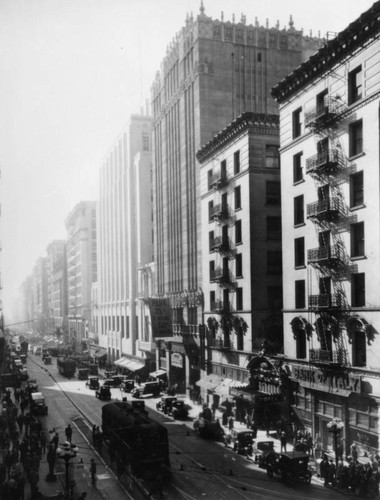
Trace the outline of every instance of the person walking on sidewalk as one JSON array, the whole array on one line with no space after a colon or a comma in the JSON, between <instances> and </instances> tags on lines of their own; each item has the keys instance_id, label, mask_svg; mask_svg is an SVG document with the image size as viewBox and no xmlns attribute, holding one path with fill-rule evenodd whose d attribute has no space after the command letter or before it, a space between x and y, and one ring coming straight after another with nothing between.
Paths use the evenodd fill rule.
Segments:
<instances>
[{"instance_id":1,"label":"person walking on sidewalk","mask_svg":"<svg viewBox=\"0 0 380 500\"><path fill-rule=\"evenodd\" d=\"M96 482L96 475L97 469L96 464L94 459L92 457L90 467L91 481L94 486Z\"/></svg>"},{"instance_id":2,"label":"person walking on sidewalk","mask_svg":"<svg viewBox=\"0 0 380 500\"><path fill-rule=\"evenodd\" d=\"M281 452L286 452L287 440L287 438L285 433L284 430L281 434L280 438L281 448Z\"/></svg>"},{"instance_id":3,"label":"person walking on sidewalk","mask_svg":"<svg viewBox=\"0 0 380 500\"><path fill-rule=\"evenodd\" d=\"M68 442L71 443L72 437L72 429L70 424L69 423L65 430L65 434Z\"/></svg>"}]
</instances>

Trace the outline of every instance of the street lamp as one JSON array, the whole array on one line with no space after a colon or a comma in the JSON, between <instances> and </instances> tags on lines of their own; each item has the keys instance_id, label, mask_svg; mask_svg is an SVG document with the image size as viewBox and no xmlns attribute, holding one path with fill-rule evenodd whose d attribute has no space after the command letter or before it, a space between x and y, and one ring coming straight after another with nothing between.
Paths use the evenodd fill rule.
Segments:
<instances>
[{"instance_id":1,"label":"street lamp","mask_svg":"<svg viewBox=\"0 0 380 500\"><path fill-rule=\"evenodd\" d=\"M332 433L333 434L334 442L334 447L336 463L336 467L338 467L338 437L342 431L344 426L344 424L342 420L338 418L333 418L327 425L328 431Z\"/></svg>"},{"instance_id":2,"label":"street lamp","mask_svg":"<svg viewBox=\"0 0 380 500\"><path fill-rule=\"evenodd\" d=\"M67 441L57 448L57 454L58 458L64 459L66 472L66 477L65 498L68 499L70 498L70 491L69 472L70 460L76 457L78 451L78 447L71 443Z\"/></svg>"}]
</instances>

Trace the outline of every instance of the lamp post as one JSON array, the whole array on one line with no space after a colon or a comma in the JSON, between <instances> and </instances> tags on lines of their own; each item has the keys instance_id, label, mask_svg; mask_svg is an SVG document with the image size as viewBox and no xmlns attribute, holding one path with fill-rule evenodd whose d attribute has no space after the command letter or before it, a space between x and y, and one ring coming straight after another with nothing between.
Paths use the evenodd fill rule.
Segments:
<instances>
[{"instance_id":1,"label":"lamp post","mask_svg":"<svg viewBox=\"0 0 380 500\"><path fill-rule=\"evenodd\" d=\"M69 472L70 460L76 457L78 451L78 447L71 443L67 441L57 448L57 454L58 458L64 459L65 465L66 479L65 484L66 482L65 489L65 498L70 500L70 489Z\"/></svg>"},{"instance_id":2,"label":"lamp post","mask_svg":"<svg viewBox=\"0 0 380 500\"><path fill-rule=\"evenodd\" d=\"M342 431L344 426L344 424L342 420L338 418L333 418L327 425L328 431L332 433L333 435L334 443L334 447L336 463L336 467L338 467L338 437Z\"/></svg>"}]
</instances>

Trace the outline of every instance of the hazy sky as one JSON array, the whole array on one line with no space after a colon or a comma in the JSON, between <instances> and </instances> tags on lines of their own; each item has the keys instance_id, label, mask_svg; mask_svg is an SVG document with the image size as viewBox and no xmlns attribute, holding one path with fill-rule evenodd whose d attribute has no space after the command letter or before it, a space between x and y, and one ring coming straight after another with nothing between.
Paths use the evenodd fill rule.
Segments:
<instances>
[{"instance_id":1,"label":"hazy sky","mask_svg":"<svg viewBox=\"0 0 380 500\"><path fill-rule=\"evenodd\" d=\"M98 172L102 159L127 122L131 113L138 113L150 95L150 85L171 40L184 24L187 13L199 14L200 0L0 0L0 112L1 232L4 311L22 282L31 272L38 257L45 255L48 242L65 237L64 220L77 201L97 198ZM270 28L279 21L281 27L287 25L291 13L297 30L303 28L308 35L311 29L313 34L340 31L372 5L373 1L361 0L204 0L205 14L218 19L222 10L225 20L231 20L234 13L237 22L245 13L249 25L257 19L264 26L268 17Z\"/></svg>"}]
</instances>

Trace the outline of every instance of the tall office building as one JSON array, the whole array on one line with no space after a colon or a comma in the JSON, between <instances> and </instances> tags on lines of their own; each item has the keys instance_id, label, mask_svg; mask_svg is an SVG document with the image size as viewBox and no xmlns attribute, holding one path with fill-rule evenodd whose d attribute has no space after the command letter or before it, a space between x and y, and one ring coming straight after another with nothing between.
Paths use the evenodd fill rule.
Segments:
<instances>
[{"instance_id":1,"label":"tall office building","mask_svg":"<svg viewBox=\"0 0 380 500\"><path fill-rule=\"evenodd\" d=\"M169 47L152 87L153 133L153 195L154 231L157 295L162 298L164 308L169 303L172 316L172 324L177 325L174 337L160 346L170 352L169 358L186 375L182 378L187 388L190 382L190 372L199 373L199 325L203 323L203 293L201 257L200 182L198 164L195 155L198 149L239 115L247 111L266 114L278 114L277 103L270 97L270 88L319 48L322 40L303 36L302 32L295 29L291 18L288 28L270 27L247 24L245 15L240 22L211 19L206 15L202 4L196 19L189 18ZM174 331L167 331L168 336Z\"/></svg>"},{"instance_id":2,"label":"tall office building","mask_svg":"<svg viewBox=\"0 0 380 500\"><path fill-rule=\"evenodd\" d=\"M315 436L319 434L323 450L333 451L342 438L343 453L349 455L353 443L360 454L374 455L379 448L380 414L380 312L380 210L379 145L380 73L380 4L379 0L322 49L289 75L272 90L280 105L281 165L283 233L283 264L285 361L291 371L294 386L293 413L295 419Z\"/></svg>"},{"instance_id":3,"label":"tall office building","mask_svg":"<svg viewBox=\"0 0 380 500\"><path fill-rule=\"evenodd\" d=\"M48 316L47 297L47 281L46 262L46 258L40 257L37 261L33 269L33 291L32 289L33 297L33 333L37 335L46 335L47 331L47 320Z\"/></svg>"},{"instance_id":4,"label":"tall office building","mask_svg":"<svg viewBox=\"0 0 380 500\"><path fill-rule=\"evenodd\" d=\"M92 283L96 282L97 278L96 230L96 201L80 201L72 210L65 221L67 236L66 246L67 252L68 309L69 342L78 351L88 350L88 328L91 317L91 297Z\"/></svg>"},{"instance_id":5,"label":"tall office building","mask_svg":"<svg viewBox=\"0 0 380 500\"><path fill-rule=\"evenodd\" d=\"M100 325L99 346L104 348L109 360L115 361L116 365L131 371L138 371L155 359L155 351L151 352L151 344L139 343L141 331L141 321L139 317L138 297L138 268L152 261L152 219L151 196L151 118L147 116L133 115L127 127L110 149L103 162L100 172L98 214L98 260L99 266L98 293L98 305Z\"/></svg>"},{"instance_id":6,"label":"tall office building","mask_svg":"<svg viewBox=\"0 0 380 500\"><path fill-rule=\"evenodd\" d=\"M67 331L67 272L66 249L66 242L63 240L53 240L48 246L46 250L47 255L46 259L47 277L47 297L48 319L48 332L51 334L57 334L60 336Z\"/></svg>"}]
</instances>

